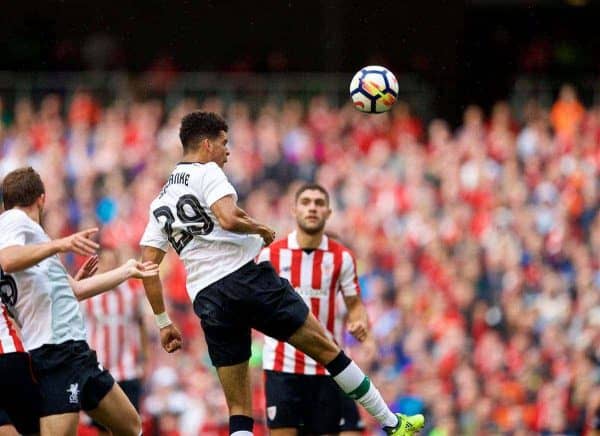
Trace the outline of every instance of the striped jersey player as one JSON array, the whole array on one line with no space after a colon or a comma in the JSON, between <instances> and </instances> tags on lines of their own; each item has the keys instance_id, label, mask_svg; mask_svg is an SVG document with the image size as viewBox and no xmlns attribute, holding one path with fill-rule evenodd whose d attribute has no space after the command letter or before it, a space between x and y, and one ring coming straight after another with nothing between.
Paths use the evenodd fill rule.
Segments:
<instances>
[{"instance_id":1,"label":"striped jersey player","mask_svg":"<svg viewBox=\"0 0 600 436\"><path fill-rule=\"evenodd\" d=\"M9 315L8 310L4 304L0 303L0 355L4 355L10 353L25 352L25 350L21 339L16 330L13 319Z\"/></svg>"},{"instance_id":2,"label":"striped jersey player","mask_svg":"<svg viewBox=\"0 0 600 436\"><path fill-rule=\"evenodd\" d=\"M317 250L304 250L299 246L296 230L285 238L275 242L260 252L259 261L269 260L282 277L288 280L294 288L302 297L315 316L326 328L328 333L338 344L342 343L343 326L341 318L337 316L336 297L339 291L345 297L358 296L360 292L354 259L350 251L340 243L324 235ZM325 375L326 371L324 367L289 344L266 336L263 354L263 369L307 375Z\"/></svg>"},{"instance_id":3,"label":"striped jersey player","mask_svg":"<svg viewBox=\"0 0 600 436\"><path fill-rule=\"evenodd\" d=\"M324 234L325 224L331 213L328 193L321 185L307 183L296 192L293 210L297 228L285 238L277 241L261 251L257 262L269 261L281 277L287 280L304 301L318 321L325 327L326 334L338 344L342 344L344 325L344 309L348 309L348 331L363 342L369 334L367 313L361 299L354 257L348 248ZM347 397L330 378L326 368L288 343L265 337L263 364L265 379L267 422L272 434L282 436L290 433L283 429L293 429L311 434L360 434L364 427L354 401Z\"/></svg>"},{"instance_id":4,"label":"striped jersey player","mask_svg":"<svg viewBox=\"0 0 600 436\"><path fill-rule=\"evenodd\" d=\"M85 301L82 305L84 311L90 346L95 349L99 360L111 373L117 382L141 378L140 356L141 350L141 342L140 325L142 321L141 304L143 293L141 289L135 288L128 282L124 282L109 293L105 293Z\"/></svg>"}]
</instances>

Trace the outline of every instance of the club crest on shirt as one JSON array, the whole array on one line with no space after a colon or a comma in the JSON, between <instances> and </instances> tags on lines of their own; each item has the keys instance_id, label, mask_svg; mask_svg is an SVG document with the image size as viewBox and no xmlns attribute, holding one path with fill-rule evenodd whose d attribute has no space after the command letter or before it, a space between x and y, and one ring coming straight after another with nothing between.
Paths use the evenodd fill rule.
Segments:
<instances>
[{"instance_id":1,"label":"club crest on shirt","mask_svg":"<svg viewBox=\"0 0 600 436\"><path fill-rule=\"evenodd\" d=\"M275 419L277 411L277 406L270 406L268 407L267 408L267 415L269 419L269 420L273 421Z\"/></svg>"}]
</instances>

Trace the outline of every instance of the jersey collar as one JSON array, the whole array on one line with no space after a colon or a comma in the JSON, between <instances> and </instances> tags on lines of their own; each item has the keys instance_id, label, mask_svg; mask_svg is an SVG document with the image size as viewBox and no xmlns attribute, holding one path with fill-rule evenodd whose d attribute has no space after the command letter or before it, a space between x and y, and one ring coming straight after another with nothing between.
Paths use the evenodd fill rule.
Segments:
<instances>
[{"instance_id":1,"label":"jersey collar","mask_svg":"<svg viewBox=\"0 0 600 436\"><path fill-rule=\"evenodd\" d=\"M301 249L301 248L298 243L297 236L297 231L293 231L288 235L287 240L287 244L289 249ZM328 239L327 235L324 234L318 248L320 250L326 251L328 248Z\"/></svg>"}]
</instances>

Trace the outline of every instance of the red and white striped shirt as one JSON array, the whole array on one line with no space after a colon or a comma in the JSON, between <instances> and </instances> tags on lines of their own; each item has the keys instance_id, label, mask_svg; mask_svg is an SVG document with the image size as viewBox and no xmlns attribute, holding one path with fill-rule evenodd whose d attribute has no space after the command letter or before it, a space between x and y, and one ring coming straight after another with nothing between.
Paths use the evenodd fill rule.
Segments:
<instances>
[{"instance_id":1,"label":"red and white striped shirt","mask_svg":"<svg viewBox=\"0 0 600 436\"><path fill-rule=\"evenodd\" d=\"M10 317L7 309L4 304L0 303L0 355L15 352L24 352L25 350L22 342L17 332L14 327L14 321Z\"/></svg>"},{"instance_id":2,"label":"red and white striped shirt","mask_svg":"<svg viewBox=\"0 0 600 436\"><path fill-rule=\"evenodd\" d=\"M115 289L89 299L82 303L83 310L85 317L90 347L97 352L98 360L104 367L110 371L116 381L136 379L141 376L140 356L141 348L140 340L141 335L140 324L142 317L142 292L140 288L133 288L128 282L124 282Z\"/></svg>"},{"instance_id":3,"label":"red and white striped shirt","mask_svg":"<svg viewBox=\"0 0 600 436\"><path fill-rule=\"evenodd\" d=\"M281 277L286 278L302 297L315 316L323 325L337 343L341 343L343 326L341 317L336 316L336 297L339 291L346 297L360 294L354 257L348 249L338 242L324 236L318 249L308 253L302 250L298 245L296 232L291 232L287 238L276 241L268 247L264 248L259 256L258 261L270 260L274 267ZM288 344L266 336L263 354L263 368L267 370L309 375L327 375L326 369L311 358Z\"/></svg>"}]
</instances>

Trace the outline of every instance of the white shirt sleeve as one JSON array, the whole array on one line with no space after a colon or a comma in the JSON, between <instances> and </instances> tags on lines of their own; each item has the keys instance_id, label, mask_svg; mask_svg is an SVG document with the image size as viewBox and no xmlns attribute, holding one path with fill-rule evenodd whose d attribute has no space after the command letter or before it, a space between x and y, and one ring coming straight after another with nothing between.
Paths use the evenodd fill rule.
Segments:
<instances>
[{"instance_id":1,"label":"white shirt sleeve","mask_svg":"<svg viewBox=\"0 0 600 436\"><path fill-rule=\"evenodd\" d=\"M26 245L27 235L30 230L27 220L20 216L20 214L7 211L0 224L0 249L11 246L20 245Z\"/></svg>"},{"instance_id":2,"label":"white shirt sleeve","mask_svg":"<svg viewBox=\"0 0 600 436\"><path fill-rule=\"evenodd\" d=\"M343 251L342 256L342 265L340 275L340 282L341 290L344 296L354 296L360 294L360 289L357 276L355 260L351 253L347 251Z\"/></svg>"},{"instance_id":3,"label":"white shirt sleeve","mask_svg":"<svg viewBox=\"0 0 600 436\"><path fill-rule=\"evenodd\" d=\"M152 247L157 248L165 252L167 251L169 242L168 237L163 227L153 214L154 213L150 212L147 225L143 234L140 241L140 246L148 246Z\"/></svg>"},{"instance_id":4,"label":"white shirt sleeve","mask_svg":"<svg viewBox=\"0 0 600 436\"><path fill-rule=\"evenodd\" d=\"M217 164L210 162L206 167L206 171L203 178L202 191L207 206L210 207L218 200L228 195L233 195L237 201L237 194L233 186L229 182L225 174Z\"/></svg>"}]
</instances>

